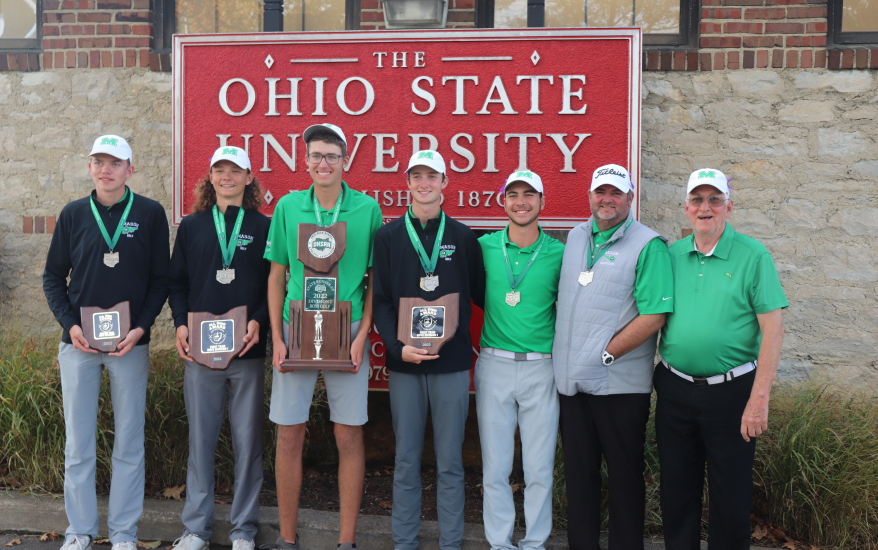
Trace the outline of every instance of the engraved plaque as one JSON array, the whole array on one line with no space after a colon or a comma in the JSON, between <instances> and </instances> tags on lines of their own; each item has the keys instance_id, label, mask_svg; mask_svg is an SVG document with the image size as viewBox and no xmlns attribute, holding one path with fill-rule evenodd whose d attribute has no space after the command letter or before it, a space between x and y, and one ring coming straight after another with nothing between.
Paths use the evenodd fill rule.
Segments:
<instances>
[{"instance_id":1,"label":"engraved plaque","mask_svg":"<svg viewBox=\"0 0 878 550\"><path fill-rule=\"evenodd\" d=\"M95 307L80 307L82 333L91 348L103 352L114 352L119 344L127 335L130 329L130 307L128 301L123 301L107 309Z\"/></svg>"}]
</instances>

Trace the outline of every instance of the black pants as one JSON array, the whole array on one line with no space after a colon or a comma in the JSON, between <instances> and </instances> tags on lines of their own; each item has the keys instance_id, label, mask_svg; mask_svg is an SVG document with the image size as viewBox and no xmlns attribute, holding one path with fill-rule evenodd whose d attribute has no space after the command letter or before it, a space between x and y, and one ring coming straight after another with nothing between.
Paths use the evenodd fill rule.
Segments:
<instances>
[{"instance_id":1,"label":"black pants","mask_svg":"<svg viewBox=\"0 0 878 550\"><path fill-rule=\"evenodd\" d=\"M661 477L660 493L666 550L698 550L700 546L700 531L705 462L708 471L709 511L708 546L710 550L746 550L750 548L750 513L752 498L752 472L755 450L755 437L746 443L740 432L741 420L755 377L755 371L719 385L696 385L679 377L660 364L655 370L654 385L657 393L656 426Z\"/></svg>"},{"instance_id":2,"label":"black pants","mask_svg":"<svg viewBox=\"0 0 878 550\"><path fill-rule=\"evenodd\" d=\"M645 508L644 455L645 429L649 414L650 394L624 394L601 396L579 393L573 396L560 395L560 422L563 445L568 505L568 541L570 550L599 550L601 491L601 466L602 456L606 459L609 477L609 549L614 550L642 550Z\"/></svg>"}]
</instances>

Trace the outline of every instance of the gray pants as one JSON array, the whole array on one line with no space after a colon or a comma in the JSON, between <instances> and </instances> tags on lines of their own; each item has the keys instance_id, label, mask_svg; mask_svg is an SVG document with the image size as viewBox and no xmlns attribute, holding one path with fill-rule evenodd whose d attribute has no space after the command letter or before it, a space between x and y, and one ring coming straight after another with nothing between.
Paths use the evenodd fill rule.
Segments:
<instances>
[{"instance_id":1,"label":"gray pants","mask_svg":"<svg viewBox=\"0 0 878 550\"><path fill-rule=\"evenodd\" d=\"M69 526L65 535L98 537L99 523L95 483L97 421L101 379L105 368L108 374L114 417L114 441L112 455L112 473L107 524L111 543L137 542L137 524L143 511L144 483L144 415L149 362L149 345L137 345L121 358L104 353L85 353L62 341L59 345L59 360L66 431L64 497Z\"/></svg>"},{"instance_id":2,"label":"gray pants","mask_svg":"<svg viewBox=\"0 0 878 550\"><path fill-rule=\"evenodd\" d=\"M227 393L232 440L235 457L234 478L234 497L230 514L232 526L230 540L242 539L255 540L259 511L259 497L263 480L261 439L264 410L264 358L232 361L227 370L215 370L187 361L184 378L184 395L189 425L189 453L185 502L181 518L184 525L184 534L191 533L206 541L211 538L214 513L214 489L215 451L224 416Z\"/></svg>"},{"instance_id":3,"label":"gray pants","mask_svg":"<svg viewBox=\"0 0 878 550\"><path fill-rule=\"evenodd\" d=\"M422 484L421 477L421 460L428 410L433 418L434 443L437 465L437 508L440 531L439 545L442 550L458 550L461 545L464 527L464 475L462 453L465 424L468 413L470 378L467 371L441 374L412 374L391 372L389 380L389 394L396 445L392 517L392 536L395 550L414 550L419 546L418 535L420 529Z\"/></svg>"}]
</instances>

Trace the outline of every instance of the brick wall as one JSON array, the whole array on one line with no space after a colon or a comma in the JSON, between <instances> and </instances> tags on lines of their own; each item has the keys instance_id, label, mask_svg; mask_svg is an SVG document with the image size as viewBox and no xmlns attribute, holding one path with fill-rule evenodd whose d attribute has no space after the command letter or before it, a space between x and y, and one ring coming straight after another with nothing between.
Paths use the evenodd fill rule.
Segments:
<instances>
[{"instance_id":1,"label":"brick wall","mask_svg":"<svg viewBox=\"0 0 878 550\"><path fill-rule=\"evenodd\" d=\"M701 0L698 29L698 48L694 50L674 50L648 49L644 54L645 70L705 71L731 69L788 68L878 69L878 48L846 49L827 49L827 0ZM150 53L150 45L153 35L153 13L150 9L150 0L43 0L43 54L15 53L0 55L0 71L34 71L45 68L149 67L153 70L170 70L170 56ZM475 26L475 0L450 0L447 28L471 28ZM361 30L385 29L381 0L361 0Z\"/></svg>"},{"instance_id":2,"label":"brick wall","mask_svg":"<svg viewBox=\"0 0 878 550\"><path fill-rule=\"evenodd\" d=\"M475 25L475 4L476 0L448 0L449 4L447 19L446 28L473 28ZM361 20L360 28L363 30L379 30L385 28L384 21L383 8L381 0L361 0Z\"/></svg>"},{"instance_id":3,"label":"brick wall","mask_svg":"<svg viewBox=\"0 0 878 550\"><path fill-rule=\"evenodd\" d=\"M43 0L43 44L42 63L44 68L71 68L148 67L150 63L150 50L153 33L153 15L150 9L150 0Z\"/></svg>"},{"instance_id":4,"label":"brick wall","mask_svg":"<svg viewBox=\"0 0 878 550\"><path fill-rule=\"evenodd\" d=\"M827 49L827 0L701 0L698 51L645 51L644 67L648 70L692 70L704 71L730 69L778 68L810 68L855 69L878 68L878 49Z\"/></svg>"}]
</instances>

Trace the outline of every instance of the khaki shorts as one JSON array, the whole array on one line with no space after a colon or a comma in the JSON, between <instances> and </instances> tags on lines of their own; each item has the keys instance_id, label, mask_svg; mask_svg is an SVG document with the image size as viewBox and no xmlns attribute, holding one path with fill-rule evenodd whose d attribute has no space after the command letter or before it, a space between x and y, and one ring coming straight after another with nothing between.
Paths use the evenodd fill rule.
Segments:
<instances>
[{"instance_id":1,"label":"khaki shorts","mask_svg":"<svg viewBox=\"0 0 878 550\"><path fill-rule=\"evenodd\" d=\"M368 418L367 407L368 385L370 368L368 345L360 368L356 374L332 370L322 371L325 383L330 412L330 421L339 424L357 426L366 424ZM274 369L273 374L269 419L278 425L295 425L307 422L319 371L315 370L304 370L282 373ZM351 325L352 338L356 336L360 324L358 320ZM289 332L288 325L284 323L284 337L285 343Z\"/></svg>"}]
</instances>

